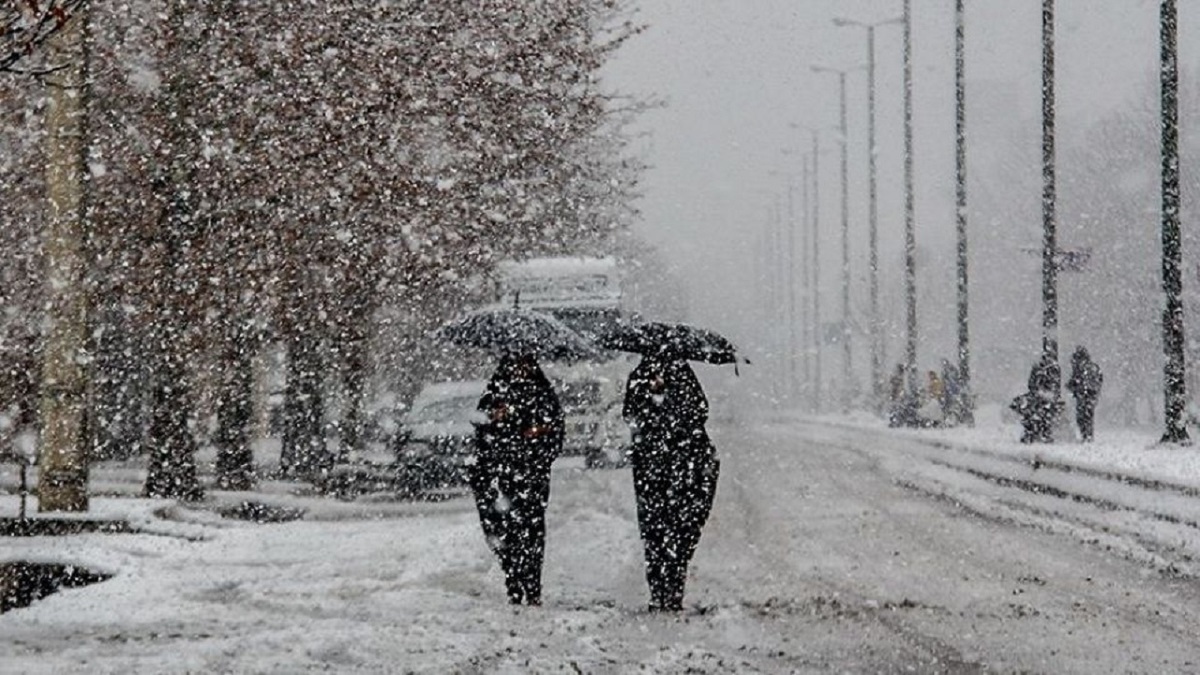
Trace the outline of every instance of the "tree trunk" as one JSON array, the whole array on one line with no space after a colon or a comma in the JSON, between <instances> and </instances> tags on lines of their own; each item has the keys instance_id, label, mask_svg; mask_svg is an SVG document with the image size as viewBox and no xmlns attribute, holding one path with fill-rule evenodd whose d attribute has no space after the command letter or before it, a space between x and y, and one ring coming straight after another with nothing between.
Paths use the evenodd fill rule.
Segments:
<instances>
[{"instance_id":1,"label":"tree trunk","mask_svg":"<svg viewBox=\"0 0 1200 675\"><path fill-rule=\"evenodd\" d=\"M130 332L135 329L115 302L108 302L102 307L93 303L92 314L94 329L94 359L92 369L92 408L94 423L91 434L91 449L94 460L129 459L140 454L145 423L142 412L145 408L143 397L148 373L141 361L134 357L137 338Z\"/></svg>"},{"instance_id":2,"label":"tree trunk","mask_svg":"<svg viewBox=\"0 0 1200 675\"><path fill-rule=\"evenodd\" d=\"M45 247L49 304L45 340L40 401L41 433L39 484L39 511L87 511L88 463L84 423L88 386L85 355L87 343L88 307L85 275L87 265L84 220L86 216L86 190L85 171L87 80L87 4L73 20L67 22L50 41L51 59L63 67L47 78L48 102L46 119L47 189L49 201Z\"/></svg>"},{"instance_id":3,"label":"tree trunk","mask_svg":"<svg viewBox=\"0 0 1200 675\"><path fill-rule=\"evenodd\" d=\"M171 330L161 331L157 334L161 338L155 346L157 361L150 424L147 442L150 455L145 491L146 497L198 500L204 496L198 480L195 461L196 443L187 425L188 413L191 409L186 369L178 338Z\"/></svg>"},{"instance_id":4,"label":"tree trunk","mask_svg":"<svg viewBox=\"0 0 1200 675\"><path fill-rule=\"evenodd\" d=\"M248 490L254 487L256 480L253 454L250 444L250 426L253 414L253 352L244 328L238 327L227 341L226 355L223 361L224 370L217 406L218 426L216 438L217 449L216 472L217 487L227 490Z\"/></svg>"},{"instance_id":5,"label":"tree trunk","mask_svg":"<svg viewBox=\"0 0 1200 675\"><path fill-rule=\"evenodd\" d=\"M319 339L304 329L297 329L291 338L288 350L288 372L284 406L284 425L280 465L283 476L294 478L310 478L329 468L331 461L325 446L323 430L323 402L320 385L323 368Z\"/></svg>"},{"instance_id":6,"label":"tree trunk","mask_svg":"<svg viewBox=\"0 0 1200 675\"><path fill-rule=\"evenodd\" d=\"M347 341L344 347L345 360L344 373L345 406L343 416L340 454L344 459L348 453L360 453L365 449L364 426L364 410L367 374L367 340L360 338L355 338Z\"/></svg>"},{"instance_id":7,"label":"tree trunk","mask_svg":"<svg viewBox=\"0 0 1200 675\"><path fill-rule=\"evenodd\" d=\"M192 406L186 350L194 299L189 292L187 251L199 236L192 200L194 142L191 116L194 110L195 79L182 64L184 57L195 55L197 40L187 35L186 2L173 0L167 6L170 50L177 61L168 71L165 100L170 114L164 131L166 146L170 151L168 174L157 180L166 202L157 233L159 255L156 259L158 266L151 288L151 299L154 304L151 349L156 360L155 378L148 440L150 458L145 489L146 496L192 500L203 498L203 491L197 476L195 455L197 444L188 427Z\"/></svg>"}]
</instances>

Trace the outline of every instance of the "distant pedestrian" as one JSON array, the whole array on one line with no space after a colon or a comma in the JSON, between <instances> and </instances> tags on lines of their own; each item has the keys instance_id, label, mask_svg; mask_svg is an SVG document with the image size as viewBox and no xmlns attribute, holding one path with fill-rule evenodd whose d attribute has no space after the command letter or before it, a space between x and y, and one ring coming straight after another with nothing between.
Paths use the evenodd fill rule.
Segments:
<instances>
[{"instance_id":1,"label":"distant pedestrian","mask_svg":"<svg viewBox=\"0 0 1200 675\"><path fill-rule=\"evenodd\" d=\"M961 422L964 416L963 410L964 406L961 377L958 368L946 359L942 360L942 373L943 395L941 402L945 424L950 425L955 425Z\"/></svg>"},{"instance_id":2,"label":"distant pedestrian","mask_svg":"<svg viewBox=\"0 0 1200 675\"><path fill-rule=\"evenodd\" d=\"M560 402L545 374L531 356L506 357L500 363L477 407L487 415L488 421L478 426L476 433L476 463L471 467L469 477L481 523L488 545L497 556L505 575L508 599L514 604L541 605L541 578L546 534L545 513L549 497L551 464L561 451L564 435L564 420Z\"/></svg>"},{"instance_id":3,"label":"distant pedestrian","mask_svg":"<svg viewBox=\"0 0 1200 675\"><path fill-rule=\"evenodd\" d=\"M943 381L936 371L930 369L927 373L928 385L928 395L929 399L936 402L940 408L944 406L945 392L945 387Z\"/></svg>"},{"instance_id":4,"label":"distant pedestrian","mask_svg":"<svg viewBox=\"0 0 1200 675\"><path fill-rule=\"evenodd\" d=\"M929 370L926 375L927 379L927 384L922 394L917 413L919 427L937 427L942 425L945 420L943 405L943 401L945 393L944 384L935 370Z\"/></svg>"},{"instance_id":5,"label":"distant pedestrian","mask_svg":"<svg viewBox=\"0 0 1200 675\"><path fill-rule=\"evenodd\" d=\"M1052 430L1062 409L1060 394L1061 369L1056 360L1045 354L1031 369L1028 381L1027 391L1013 400L1009 406L1021 416L1023 431L1020 441L1024 443L1052 443Z\"/></svg>"},{"instance_id":6,"label":"distant pedestrian","mask_svg":"<svg viewBox=\"0 0 1200 675\"><path fill-rule=\"evenodd\" d=\"M635 489L639 530L644 546L651 611L677 611L682 609L688 567L713 504L719 471L719 461L705 428L708 412L708 404L698 378L686 361L645 356L629 376L622 414L630 425L633 441L630 459Z\"/></svg>"},{"instance_id":7,"label":"distant pedestrian","mask_svg":"<svg viewBox=\"0 0 1200 675\"><path fill-rule=\"evenodd\" d=\"M1094 431L1094 412L1103 382L1103 375L1098 365L1091 358L1086 348L1078 345L1072 357L1072 373L1065 387L1073 394L1076 404L1076 422L1083 442L1093 441Z\"/></svg>"}]
</instances>

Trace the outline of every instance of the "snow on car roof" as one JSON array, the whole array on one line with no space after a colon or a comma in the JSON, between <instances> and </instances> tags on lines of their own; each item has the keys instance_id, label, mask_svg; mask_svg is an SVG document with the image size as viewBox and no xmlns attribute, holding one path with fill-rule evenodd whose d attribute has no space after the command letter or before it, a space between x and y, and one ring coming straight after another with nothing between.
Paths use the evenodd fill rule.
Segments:
<instances>
[{"instance_id":1,"label":"snow on car roof","mask_svg":"<svg viewBox=\"0 0 1200 675\"><path fill-rule=\"evenodd\" d=\"M514 276L572 276L582 274L611 274L617 271L616 259L611 256L601 257L553 257L537 258L520 261L504 261L497 266L504 274Z\"/></svg>"},{"instance_id":2,"label":"snow on car roof","mask_svg":"<svg viewBox=\"0 0 1200 675\"><path fill-rule=\"evenodd\" d=\"M467 381L448 381L425 384L414 401L413 407L417 408L435 401L471 397L477 398L482 395L486 387L486 382L479 380L469 380Z\"/></svg>"}]
</instances>

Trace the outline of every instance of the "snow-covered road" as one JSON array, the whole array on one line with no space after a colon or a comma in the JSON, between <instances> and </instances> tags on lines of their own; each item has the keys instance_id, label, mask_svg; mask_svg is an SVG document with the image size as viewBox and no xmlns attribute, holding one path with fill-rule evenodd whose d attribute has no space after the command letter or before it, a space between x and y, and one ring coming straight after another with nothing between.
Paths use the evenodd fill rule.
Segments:
<instances>
[{"instance_id":1,"label":"snow-covered road","mask_svg":"<svg viewBox=\"0 0 1200 675\"><path fill-rule=\"evenodd\" d=\"M455 673L583 672L587 673L896 672L1186 673L1200 671L1200 592L1193 578L1170 571L1154 551L1185 564L1190 544L1170 545L1176 529L1131 536L1140 522L1185 529L1192 526L1070 496L1087 486L1035 492L988 478L987 463L1001 460L872 430L791 420L758 422L715 430L724 463L715 509L693 566L686 614L648 615L628 470L586 471L566 460L555 468L542 608L512 608L505 603L500 574L484 544L467 500L425 505L350 510L314 502L305 521L260 526L196 513L175 531L204 541L143 534L2 540L1 559L66 560L118 573L111 581L64 592L0 617L0 672L302 672L307 671ZM130 508L100 501L101 508Z\"/></svg>"}]
</instances>

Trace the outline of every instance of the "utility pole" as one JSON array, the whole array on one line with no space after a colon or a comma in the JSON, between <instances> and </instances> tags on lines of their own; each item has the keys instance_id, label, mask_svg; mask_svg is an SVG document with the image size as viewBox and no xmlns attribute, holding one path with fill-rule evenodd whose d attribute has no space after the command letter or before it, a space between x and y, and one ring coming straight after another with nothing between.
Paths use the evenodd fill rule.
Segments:
<instances>
[{"instance_id":1,"label":"utility pole","mask_svg":"<svg viewBox=\"0 0 1200 675\"><path fill-rule=\"evenodd\" d=\"M957 269L958 304L957 308L958 328L958 360L959 390L962 401L962 423L973 425L973 413L974 403L970 385L969 300L967 205L966 118L965 50L965 15L964 0L956 0L956 175Z\"/></svg>"},{"instance_id":2,"label":"utility pole","mask_svg":"<svg viewBox=\"0 0 1200 675\"><path fill-rule=\"evenodd\" d=\"M1164 372L1165 428L1162 443L1189 444L1190 440L1183 414L1186 398L1185 374L1186 370L1181 268L1180 196L1178 102L1177 11L1176 0L1162 0L1160 5L1162 138L1161 161L1162 187L1162 273L1165 301L1162 322L1165 359Z\"/></svg>"},{"instance_id":3,"label":"utility pole","mask_svg":"<svg viewBox=\"0 0 1200 675\"><path fill-rule=\"evenodd\" d=\"M912 56L912 29L911 0L904 0L903 6L904 122L904 173L905 195L905 258L906 336L905 363L909 393L913 394L919 389L916 374L917 346L916 252L915 229L915 207L913 165Z\"/></svg>"}]
</instances>

